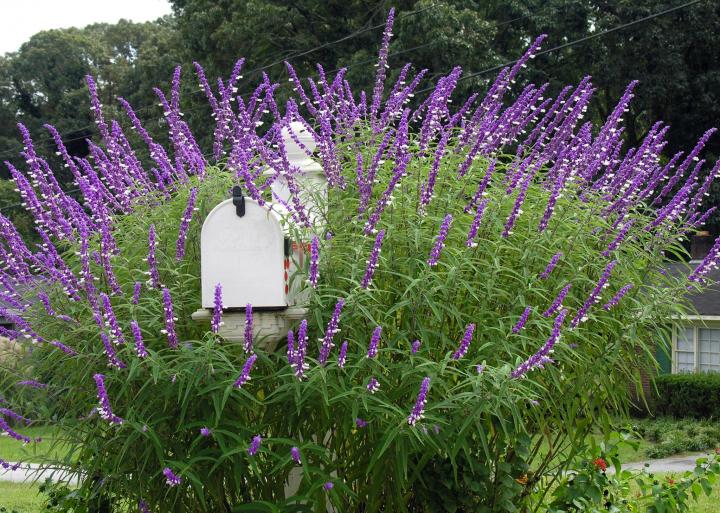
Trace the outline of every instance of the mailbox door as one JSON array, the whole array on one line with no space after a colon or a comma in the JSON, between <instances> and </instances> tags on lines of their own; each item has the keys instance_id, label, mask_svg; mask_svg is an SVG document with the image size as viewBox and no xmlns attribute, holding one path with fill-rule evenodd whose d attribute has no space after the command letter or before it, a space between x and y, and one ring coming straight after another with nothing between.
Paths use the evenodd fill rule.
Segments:
<instances>
[{"instance_id":1,"label":"mailbox door","mask_svg":"<svg viewBox=\"0 0 720 513\"><path fill-rule=\"evenodd\" d=\"M223 308L244 308L249 303L255 308L279 308L287 306L284 273L284 235L279 221L275 214L250 199L245 197L245 216L238 217L231 198L215 207L205 220L201 234L201 262L202 304L204 308L212 308L214 304L214 288L219 282L222 286Z\"/></svg>"}]
</instances>

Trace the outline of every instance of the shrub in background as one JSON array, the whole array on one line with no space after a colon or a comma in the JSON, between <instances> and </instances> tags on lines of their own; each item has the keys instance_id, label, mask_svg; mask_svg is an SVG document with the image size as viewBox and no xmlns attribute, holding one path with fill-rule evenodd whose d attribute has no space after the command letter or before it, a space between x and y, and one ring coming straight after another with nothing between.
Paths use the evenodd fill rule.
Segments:
<instances>
[{"instance_id":1,"label":"shrub in background","mask_svg":"<svg viewBox=\"0 0 720 513\"><path fill-rule=\"evenodd\" d=\"M675 374L660 375L654 378L654 383L658 393L653 403L654 412L659 415L672 416L678 418L694 418L699 419L720 418L720 374L714 373L681 373Z\"/></svg>"},{"instance_id":2,"label":"shrub in background","mask_svg":"<svg viewBox=\"0 0 720 513\"><path fill-rule=\"evenodd\" d=\"M44 240L38 251L27 247L7 220L0 217L3 295L17 305L16 329L4 333L33 347L31 360L3 385L22 390L5 414L55 424L72 450L60 463L83 479L77 494L96 506L153 511L445 511L451 494L459 511L509 511L541 507L544 494L576 464L577 452L589 433L610 426L613 415L627 411L629 386L653 360L652 339L667 317L681 312L686 287L703 288L703 274L717 262L716 248L688 280L663 273L664 253L681 251L677 238L706 220L700 204L715 172L700 180L701 166L694 163L707 138L686 157L660 164L666 128L655 124L641 147L622 155L621 118L630 100L632 86L602 127L581 122L593 92L589 79L549 100L544 87L528 86L506 104L507 92L540 43L539 39L513 68L503 70L484 100L475 95L450 108L459 68L444 77L416 110L405 107L419 80L406 66L388 94L384 84L391 15L380 54L376 89L370 94L353 95L341 72L309 82L309 93L288 67L297 95L281 113L266 79L248 99L233 95L243 61L213 93L199 65L196 72L216 119L214 155L203 155L181 117L178 68L169 97L158 91L170 132L170 149L155 144L125 102L135 134L150 148L152 163L139 162L120 123L107 120L88 80L103 146L91 145L93 162L69 157L58 135L57 145L83 193L82 205L62 192L22 126L28 172L10 169ZM295 240L309 241L308 314L276 352L263 351L257 340L234 346L191 322L190 313L199 306L198 238L202 218L239 182L253 199L281 213ZM300 121L315 139L328 183L327 213L319 224L311 224L294 168L287 160L281 132L292 121ZM271 184L281 178L289 182L290 202L272 195ZM1 427L19 440L34 443L5 424Z\"/></svg>"}]
</instances>

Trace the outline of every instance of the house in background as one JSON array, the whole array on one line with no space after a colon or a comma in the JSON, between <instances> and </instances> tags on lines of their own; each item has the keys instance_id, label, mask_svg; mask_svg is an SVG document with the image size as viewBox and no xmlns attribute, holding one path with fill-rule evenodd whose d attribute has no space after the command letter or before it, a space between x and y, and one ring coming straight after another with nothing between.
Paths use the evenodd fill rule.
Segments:
<instances>
[{"instance_id":1,"label":"house in background","mask_svg":"<svg viewBox=\"0 0 720 513\"><path fill-rule=\"evenodd\" d=\"M691 293L686 296L696 311L691 314L684 315L676 319L673 327L670 347L668 352L660 350L657 355L661 373L698 372L720 372L720 270L716 269L707 274L706 278L711 284L703 293ZM684 262L672 263L667 266L670 273L688 273L697 266L708 253L715 240L708 232L698 232L691 240L691 260L689 264Z\"/></svg>"}]
</instances>

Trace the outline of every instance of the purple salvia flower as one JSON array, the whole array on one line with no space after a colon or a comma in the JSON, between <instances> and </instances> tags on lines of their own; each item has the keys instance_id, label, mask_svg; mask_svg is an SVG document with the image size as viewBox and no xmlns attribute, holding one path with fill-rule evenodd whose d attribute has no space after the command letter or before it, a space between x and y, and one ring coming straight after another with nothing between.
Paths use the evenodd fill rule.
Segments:
<instances>
[{"instance_id":1,"label":"purple salvia flower","mask_svg":"<svg viewBox=\"0 0 720 513\"><path fill-rule=\"evenodd\" d=\"M457 350L453 353L452 357L454 360L458 360L462 358L467 352L469 348L476 325L473 323L467 325L464 336Z\"/></svg>"},{"instance_id":2,"label":"purple salvia flower","mask_svg":"<svg viewBox=\"0 0 720 513\"><path fill-rule=\"evenodd\" d=\"M294 334L292 330L288 331L287 339L288 343L287 344L287 354L288 362L291 366L295 366L296 353L294 341Z\"/></svg>"},{"instance_id":3,"label":"purple salvia flower","mask_svg":"<svg viewBox=\"0 0 720 513\"><path fill-rule=\"evenodd\" d=\"M329 491L333 489L334 485L333 483L328 481L329 482L324 483L323 488L327 491Z\"/></svg>"},{"instance_id":4,"label":"purple salvia flower","mask_svg":"<svg viewBox=\"0 0 720 513\"><path fill-rule=\"evenodd\" d=\"M394 20L394 8L390 8L384 32L377 65L376 77L371 106L370 115L372 120L374 126L376 118L382 99L386 74L386 70L390 40L392 33L392 28Z\"/></svg>"},{"instance_id":5,"label":"purple salvia flower","mask_svg":"<svg viewBox=\"0 0 720 513\"><path fill-rule=\"evenodd\" d=\"M246 361L243 367L241 374L235 382L233 387L240 388L245 384L251 380L250 373L255 362L257 358L257 354L251 354Z\"/></svg>"},{"instance_id":6,"label":"purple salvia flower","mask_svg":"<svg viewBox=\"0 0 720 513\"><path fill-rule=\"evenodd\" d=\"M100 293L100 298L103 306L104 312L105 325L109 328L109 331L112 338L111 341L115 344L124 344L125 342L124 336L114 313L109 297L104 293Z\"/></svg>"},{"instance_id":7,"label":"purple salvia flower","mask_svg":"<svg viewBox=\"0 0 720 513\"><path fill-rule=\"evenodd\" d=\"M63 344L60 341L54 340L50 342L50 345L56 347L65 353L71 356L76 356L78 353L73 349Z\"/></svg>"},{"instance_id":8,"label":"purple salvia flower","mask_svg":"<svg viewBox=\"0 0 720 513\"><path fill-rule=\"evenodd\" d=\"M20 422L24 422L26 425L31 423L32 421L17 413L7 408L0 408L0 418L4 417L8 417Z\"/></svg>"},{"instance_id":9,"label":"purple salvia flower","mask_svg":"<svg viewBox=\"0 0 720 513\"><path fill-rule=\"evenodd\" d=\"M137 305L139 301L141 291L142 287L142 283L140 282L135 282L133 291L132 302L133 305Z\"/></svg>"},{"instance_id":10,"label":"purple salvia flower","mask_svg":"<svg viewBox=\"0 0 720 513\"><path fill-rule=\"evenodd\" d=\"M552 351L555 344L559 340L561 327L568 311L566 309L561 311L559 315L555 319L553 330L550 336L544 345L533 355L511 372L511 378L517 378L522 377L535 368L543 368L544 364L554 363L548 356Z\"/></svg>"},{"instance_id":11,"label":"purple salvia flower","mask_svg":"<svg viewBox=\"0 0 720 513\"><path fill-rule=\"evenodd\" d=\"M596 286L571 322L571 327L576 327L587 319L586 315L591 306L598 301L598 298L603 288L605 288L609 279L613 269L617 263L617 259L608 263Z\"/></svg>"},{"instance_id":12,"label":"purple salvia flower","mask_svg":"<svg viewBox=\"0 0 720 513\"><path fill-rule=\"evenodd\" d=\"M309 282L312 287L316 289L318 280L318 272L319 250L319 240L314 234L311 241L310 250Z\"/></svg>"},{"instance_id":13,"label":"purple salvia flower","mask_svg":"<svg viewBox=\"0 0 720 513\"><path fill-rule=\"evenodd\" d=\"M557 252L551 259L543 272L539 277L541 279L547 279L557 264L559 260L563 257L563 252Z\"/></svg>"},{"instance_id":14,"label":"purple salvia flower","mask_svg":"<svg viewBox=\"0 0 720 513\"><path fill-rule=\"evenodd\" d=\"M345 365L348 346L348 342L344 341L341 346L338 356L338 367L342 369Z\"/></svg>"},{"instance_id":15,"label":"purple salvia flower","mask_svg":"<svg viewBox=\"0 0 720 513\"><path fill-rule=\"evenodd\" d=\"M141 330L137 321L133 320L130 323L135 343L135 347L136 353L139 358L144 358L148 356L148 354L144 344Z\"/></svg>"},{"instance_id":16,"label":"purple salvia flower","mask_svg":"<svg viewBox=\"0 0 720 513\"><path fill-rule=\"evenodd\" d=\"M617 305L622 297L631 289L635 286L631 283L621 288L611 299L608 303L602 306L606 311L611 309L612 307Z\"/></svg>"},{"instance_id":17,"label":"purple salvia flower","mask_svg":"<svg viewBox=\"0 0 720 513\"><path fill-rule=\"evenodd\" d=\"M138 503L138 508L140 513L151 513L150 509L148 505L144 500L140 500Z\"/></svg>"},{"instance_id":18,"label":"purple salvia flower","mask_svg":"<svg viewBox=\"0 0 720 513\"><path fill-rule=\"evenodd\" d=\"M200 435L204 437L210 437L212 433L212 432L209 428L205 427L204 427L200 429Z\"/></svg>"},{"instance_id":19,"label":"purple salvia flower","mask_svg":"<svg viewBox=\"0 0 720 513\"><path fill-rule=\"evenodd\" d=\"M8 470L15 471L19 469L22 465L21 463L10 463L4 460L0 459L0 465L3 469Z\"/></svg>"},{"instance_id":20,"label":"purple salvia flower","mask_svg":"<svg viewBox=\"0 0 720 513\"><path fill-rule=\"evenodd\" d=\"M48 295L44 292L40 290L37 295L44 307L47 314L51 316L56 316L56 313L52 307Z\"/></svg>"},{"instance_id":21,"label":"purple salvia flower","mask_svg":"<svg viewBox=\"0 0 720 513\"><path fill-rule=\"evenodd\" d=\"M481 364L477 364L479 365L476 365L476 370L478 374L482 374L484 372L485 368L485 366Z\"/></svg>"},{"instance_id":22,"label":"purple salvia flower","mask_svg":"<svg viewBox=\"0 0 720 513\"><path fill-rule=\"evenodd\" d=\"M108 365L115 368L120 369L126 368L126 364L118 359L112 344L109 338L105 333L101 333L100 335L102 342L104 346L105 352L108 359Z\"/></svg>"},{"instance_id":23,"label":"purple salvia flower","mask_svg":"<svg viewBox=\"0 0 720 513\"><path fill-rule=\"evenodd\" d=\"M502 237L507 238L512 233L512 229L518 217L522 212L521 206L524 202L529 186L539 166L535 166L527 175L521 187L511 212L507 219L502 233Z\"/></svg>"},{"instance_id":24,"label":"purple salvia flower","mask_svg":"<svg viewBox=\"0 0 720 513\"><path fill-rule=\"evenodd\" d=\"M114 414L111 407L104 380L105 376L101 374L96 374L93 376L96 383L97 389L97 395L99 402L99 406L97 410L101 418L108 421L113 424L122 424L123 419Z\"/></svg>"},{"instance_id":25,"label":"purple salvia flower","mask_svg":"<svg viewBox=\"0 0 720 513\"><path fill-rule=\"evenodd\" d=\"M481 222L487 205L489 201L488 199L483 199L478 205L476 214L469 230L467 239L466 244L467 247L474 247L478 245L475 241L479 228Z\"/></svg>"},{"instance_id":26,"label":"purple salvia flower","mask_svg":"<svg viewBox=\"0 0 720 513\"><path fill-rule=\"evenodd\" d=\"M222 287L220 283L217 283L214 290L214 302L213 313L211 321L211 331L217 334L219 330L223 323L222 322L223 305L222 300Z\"/></svg>"},{"instance_id":27,"label":"purple salvia flower","mask_svg":"<svg viewBox=\"0 0 720 513\"><path fill-rule=\"evenodd\" d=\"M602 256L609 257L611 253L617 249L625 238L629 230L633 224L635 220L629 220L618 233L614 240L608 245L607 249L602 252Z\"/></svg>"},{"instance_id":28,"label":"purple salvia flower","mask_svg":"<svg viewBox=\"0 0 720 513\"><path fill-rule=\"evenodd\" d=\"M198 190L197 188L191 188L187 205L181 220L176 247L176 260L179 261L184 257L185 251L185 244L189 227L195 208Z\"/></svg>"},{"instance_id":29,"label":"purple salvia flower","mask_svg":"<svg viewBox=\"0 0 720 513\"><path fill-rule=\"evenodd\" d=\"M171 487L172 487L182 484L182 478L173 473L173 471L168 467L163 468L163 473L166 479L166 484Z\"/></svg>"},{"instance_id":30,"label":"purple salvia flower","mask_svg":"<svg viewBox=\"0 0 720 513\"><path fill-rule=\"evenodd\" d=\"M295 446L290 449L291 458L297 465L301 465L302 464L300 451L298 447Z\"/></svg>"},{"instance_id":31,"label":"purple salvia flower","mask_svg":"<svg viewBox=\"0 0 720 513\"><path fill-rule=\"evenodd\" d=\"M245 310L245 317L244 340L244 350L247 354L253 352L253 312L252 305L248 303Z\"/></svg>"},{"instance_id":32,"label":"purple salvia flower","mask_svg":"<svg viewBox=\"0 0 720 513\"><path fill-rule=\"evenodd\" d=\"M372 394L373 394L379 390L380 386L380 385L377 379L373 377L371 377L367 385L367 390Z\"/></svg>"},{"instance_id":33,"label":"purple salvia flower","mask_svg":"<svg viewBox=\"0 0 720 513\"><path fill-rule=\"evenodd\" d=\"M562 307L562 303L570 289L572 284L568 282L563 288L557 296L551 305L542 315L547 318L552 316L558 309Z\"/></svg>"},{"instance_id":34,"label":"purple salvia flower","mask_svg":"<svg viewBox=\"0 0 720 513\"><path fill-rule=\"evenodd\" d=\"M255 456L260 448L262 441L262 437L259 435L255 435L257 436L253 437L252 441L247 451L250 456Z\"/></svg>"},{"instance_id":35,"label":"purple salvia flower","mask_svg":"<svg viewBox=\"0 0 720 513\"><path fill-rule=\"evenodd\" d=\"M157 241L155 225L151 224L149 229L148 242L148 255L147 260L149 269L148 273L151 279L148 282L151 287L156 288L160 287L160 278L157 266L156 253Z\"/></svg>"},{"instance_id":36,"label":"purple salvia flower","mask_svg":"<svg viewBox=\"0 0 720 513\"><path fill-rule=\"evenodd\" d=\"M297 346L294 357L295 374L298 379L303 379L305 375L305 371L310 367L305 362L305 356L307 348L308 339L307 332L307 320L303 319L298 329Z\"/></svg>"},{"instance_id":37,"label":"purple salvia flower","mask_svg":"<svg viewBox=\"0 0 720 513\"><path fill-rule=\"evenodd\" d=\"M442 223L433 248L427 261L428 265L433 266L437 265L441 252L445 245L444 243L449 231L453 218L451 214L447 214Z\"/></svg>"},{"instance_id":38,"label":"purple salvia flower","mask_svg":"<svg viewBox=\"0 0 720 513\"><path fill-rule=\"evenodd\" d=\"M415 404L411 413L407 419L409 425L414 426L424 415L424 410L427 399L427 395L430 384L430 377L425 377L422 382L418 396L417 396Z\"/></svg>"},{"instance_id":39,"label":"purple salvia flower","mask_svg":"<svg viewBox=\"0 0 720 513\"><path fill-rule=\"evenodd\" d=\"M32 440L28 437L20 434L14 431L3 418L0 418L0 430L5 432L12 438L16 440L21 441L26 444L29 444Z\"/></svg>"},{"instance_id":40,"label":"purple salvia flower","mask_svg":"<svg viewBox=\"0 0 720 513\"><path fill-rule=\"evenodd\" d=\"M375 272L377 268L379 255L384 236L385 236L385 230L380 230L377 235L373 248L367 261L367 267L361 283L361 288L367 289L371 283Z\"/></svg>"},{"instance_id":41,"label":"purple salvia flower","mask_svg":"<svg viewBox=\"0 0 720 513\"><path fill-rule=\"evenodd\" d=\"M160 331L168 336L168 345L174 349L178 347L178 337L175 328L176 317L174 317L174 312L172 298L169 289L163 288L162 292L165 318L165 329Z\"/></svg>"},{"instance_id":42,"label":"purple salvia flower","mask_svg":"<svg viewBox=\"0 0 720 513\"><path fill-rule=\"evenodd\" d=\"M358 428L363 428L367 426L368 424L368 422L367 421L359 417L355 419L355 423Z\"/></svg>"},{"instance_id":43,"label":"purple salvia flower","mask_svg":"<svg viewBox=\"0 0 720 513\"><path fill-rule=\"evenodd\" d=\"M39 389L43 389L47 388L47 384L42 383L34 380L24 380L16 383L16 385L23 386L27 386L33 388Z\"/></svg>"},{"instance_id":44,"label":"purple salvia flower","mask_svg":"<svg viewBox=\"0 0 720 513\"><path fill-rule=\"evenodd\" d=\"M515 334L519 333L525 325L532 310L532 306L527 306L524 310L515 326L512 329L512 333Z\"/></svg>"},{"instance_id":45,"label":"purple salvia flower","mask_svg":"<svg viewBox=\"0 0 720 513\"><path fill-rule=\"evenodd\" d=\"M421 345L421 344L420 340L416 340L412 343L411 348L411 354L416 354L419 349Z\"/></svg>"},{"instance_id":46,"label":"purple salvia flower","mask_svg":"<svg viewBox=\"0 0 720 513\"><path fill-rule=\"evenodd\" d=\"M319 362L324 365L328 358L330 352L334 346L333 341L334 337L339 331L339 321L340 315L345 303L344 298L339 298L336 304L333 314L327 326L321 347L318 359Z\"/></svg>"},{"instance_id":47,"label":"purple salvia flower","mask_svg":"<svg viewBox=\"0 0 720 513\"><path fill-rule=\"evenodd\" d=\"M367 358L371 359L377 357L377 351L382 329L382 326L377 326L374 330L368 348L367 354Z\"/></svg>"}]
</instances>

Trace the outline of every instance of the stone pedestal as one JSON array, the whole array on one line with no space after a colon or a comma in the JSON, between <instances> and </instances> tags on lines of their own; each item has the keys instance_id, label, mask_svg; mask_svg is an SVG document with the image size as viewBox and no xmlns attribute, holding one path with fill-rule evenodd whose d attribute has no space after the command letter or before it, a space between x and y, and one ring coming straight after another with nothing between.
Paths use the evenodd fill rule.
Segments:
<instances>
[{"instance_id":1,"label":"stone pedestal","mask_svg":"<svg viewBox=\"0 0 720 513\"><path fill-rule=\"evenodd\" d=\"M267 352L273 352L281 340L285 339L289 330L294 322L301 319L307 315L307 308L292 307L281 310L267 311L253 311L253 338L255 346ZM240 310L224 311L222 318L223 324L219 330L219 335L231 342L243 343L245 328L245 312ZM192 314L192 319L199 323L210 324L212 317L212 309L200 309Z\"/></svg>"}]
</instances>

